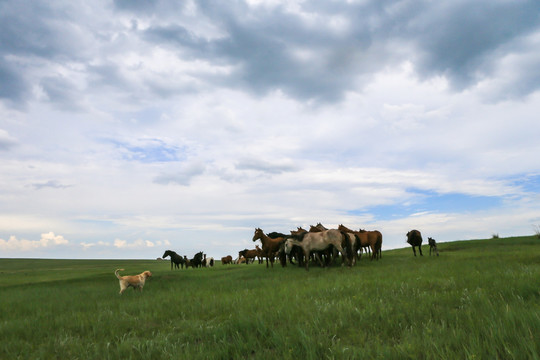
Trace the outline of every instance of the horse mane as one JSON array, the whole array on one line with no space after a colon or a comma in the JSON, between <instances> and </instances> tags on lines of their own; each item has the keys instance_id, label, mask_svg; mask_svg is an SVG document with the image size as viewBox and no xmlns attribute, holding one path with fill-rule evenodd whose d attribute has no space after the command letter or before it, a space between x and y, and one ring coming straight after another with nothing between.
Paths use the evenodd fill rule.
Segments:
<instances>
[{"instance_id":1,"label":"horse mane","mask_svg":"<svg viewBox=\"0 0 540 360\"><path fill-rule=\"evenodd\" d=\"M276 232L270 232L272 233L268 233L267 236L273 239L282 238L284 238L288 236L282 233Z\"/></svg>"},{"instance_id":2,"label":"horse mane","mask_svg":"<svg viewBox=\"0 0 540 360\"><path fill-rule=\"evenodd\" d=\"M341 223L338 227L338 229L343 230L341 231L351 232L355 232L344 225L342 224Z\"/></svg>"}]
</instances>

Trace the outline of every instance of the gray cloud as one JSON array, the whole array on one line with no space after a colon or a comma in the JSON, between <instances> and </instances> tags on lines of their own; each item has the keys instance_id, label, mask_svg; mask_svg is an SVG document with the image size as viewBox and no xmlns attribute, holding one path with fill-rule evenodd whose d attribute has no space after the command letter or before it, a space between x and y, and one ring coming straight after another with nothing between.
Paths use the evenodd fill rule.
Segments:
<instances>
[{"instance_id":1,"label":"gray cloud","mask_svg":"<svg viewBox=\"0 0 540 360\"><path fill-rule=\"evenodd\" d=\"M292 13L284 6L251 8L241 2L229 3L220 6L211 2L198 2L199 11L210 21L220 27L223 36L210 40L199 37L188 29L177 24L149 28L145 33L147 40L178 47L192 56L217 63L225 62L236 67L235 72L220 81L228 86L241 86L259 94L279 89L297 98L330 101L339 100L345 92L354 88L358 80L373 72L406 60L413 61L417 72L424 78L441 75L446 76L454 88L460 90L475 84L483 78L498 75L493 73L494 66L504 53L505 46L513 41L540 29L538 18L540 6L537 2L469 2L405 3L393 1L377 1L350 5L318 3L301 4L305 15L321 18L310 23L297 13ZM333 31L327 22L334 16L346 23L342 31ZM529 82L528 93L538 87ZM307 51L309 56L302 58L302 51Z\"/></svg>"},{"instance_id":2,"label":"gray cloud","mask_svg":"<svg viewBox=\"0 0 540 360\"><path fill-rule=\"evenodd\" d=\"M165 173L159 175L154 178L154 183L164 185L172 184L176 184L185 186L189 186L193 178L203 174L207 168L203 164L197 163L185 165L176 171Z\"/></svg>"},{"instance_id":3,"label":"gray cloud","mask_svg":"<svg viewBox=\"0 0 540 360\"><path fill-rule=\"evenodd\" d=\"M231 66L231 71L225 74L211 74L192 69L188 71L189 75L211 86L238 88L257 94L280 90L298 99L331 102L342 99L345 93L369 81L373 73L405 61L412 61L416 72L423 78L445 75L454 89L461 90L474 85L483 79L499 76L497 64L510 50L528 56L529 69L538 68L539 63L537 54L511 45L540 30L538 17L540 5L537 1L442 1L434 2L370 1L350 4L319 1L297 4L294 10L286 3L274 6L250 6L242 1L226 2L200 1L172 12L173 3L166 1L133 1L115 0L115 12L101 12L88 15L73 5L32 2L32 6L16 1L3 2L0 18L0 81L7 85L0 87L0 97L15 103L25 103L33 83L42 83L51 101L71 103L89 89L70 87L68 82L52 75L46 67L73 62L80 64L93 92L105 87L132 93L142 92L137 98L148 96L162 97L180 93L181 84L169 86L147 79L137 87L119 73L123 65L113 60L113 55L139 51L136 44L141 39L151 47L167 47L175 52L179 59L207 62L216 66ZM520 82L531 78L520 72L507 82L505 91L521 97L540 88L539 81ZM109 23L105 17L116 17L118 13L132 19L131 24ZM106 27L99 28L92 22L95 17L102 18ZM138 29L138 20L145 20L149 27ZM197 87L188 86L189 91L198 91Z\"/></svg>"},{"instance_id":4,"label":"gray cloud","mask_svg":"<svg viewBox=\"0 0 540 360\"><path fill-rule=\"evenodd\" d=\"M410 20L403 38L414 42L420 52L417 70L426 77L442 74L446 75L455 87L462 89L469 86L484 77L491 76L494 64L504 55L503 50L507 44L517 39L540 29L538 17L540 10L540 3L533 1L510 2L502 1L482 1L466 2L432 3Z\"/></svg>"},{"instance_id":5,"label":"gray cloud","mask_svg":"<svg viewBox=\"0 0 540 360\"><path fill-rule=\"evenodd\" d=\"M291 172L298 171L297 167L291 164L272 162L265 161L260 159L247 158L241 160L236 164L235 168L239 170L251 170L265 173L270 174L280 174L286 172Z\"/></svg>"}]
</instances>

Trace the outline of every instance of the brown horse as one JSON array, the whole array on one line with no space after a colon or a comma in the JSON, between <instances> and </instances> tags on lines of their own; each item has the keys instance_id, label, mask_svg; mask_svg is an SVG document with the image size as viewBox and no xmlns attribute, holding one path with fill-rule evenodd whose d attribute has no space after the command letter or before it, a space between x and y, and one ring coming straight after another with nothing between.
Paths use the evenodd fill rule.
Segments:
<instances>
[{"instance_id":1,"label":"brown horse","mask_svg":"<svg viewBox=\"0 0 540 360\"><path fill-rule=\"evenodd\" d=\"M245 249L241 251L239 251L239 258L243 258L242 257L246 259L246 264L247 264L254 261L256 257L260 256L260 252L256 249Z\"/></svg>"},{"instance_id":2,"label":"brown horse","mask_svg":"<svg viewBox=\"0 0 540 360\"><path fill-rule=\"evenodd\" d=\"M369 231L367 231L363 229L359 229L360 234L361 233L367 233L367 235L370 240L370 242L375 241L376 247L376 251L373 255L372 253L372 258L378 259L383 257L382 256L382 243L383 241L381 232L377 230ZM373 240L373 238L375 239L377 240Z\"/></svg>"},{"instance_id":3,"label":"brown horse","mask_svg":"<svg viewBox=\"0 0 540 360\"><path fill-rule=\"evenodd\" d=\"M333 229L320 232L309 232L304 234L302 239L298 240L292 237L285 240L285 251L289 255L294 244L302 248L306 260L305 265L306 270L309 270L309 257L311 251L315 251L320 264L324 267L325 265L320 258L319 251L325 250L330 247L333 246L341 253L344 259L350 259L350 258L345 249L351 248L348 246L349 240L347 234L339 230Z\"/></svg>"},{"instance_id":4,"label":"brown horse","mask_svg":"<svg viewBox=\"0 0 540 360\"><path fill-rule=\"evenodd\" d=\"M222 265L231 264L232 264L233 259L231 255L226 256L221 258Z\"/></svg>"},{"instance_id":5,"label":"brown horse","mask_svg":"<svg viewBox=\"0 0 540 360\"><path fill-rule=\"evenodd\" d=\"M357 231L351 230L342 224L338 226L339 230L352 234L356 237L356 242L353 247L355 255L359 248L370 247L372 251L371 260L381 258L382 238L382 234L378 231L367 231L363 230Z\"/></svg>"},{"instance_id":6,"label":"brown horse","mask_svg":"<svg viewBox=\"0 0 540 360\"><path fill-rule=\"evenodd\" d=\"M268 269L268 264L269 260L272 268L276 254L279 251L281 244L286 240L282 237L280 237L273 239L268 236L264 233L262 229L256 228L252 241L261 240L262 246L262 254L266 259L266 265Z\"/></svg>"},{"instance_id":7,"label":"brown horse","mask_svg":"<svg viewBox=\"0 0 540 360\"><path fill-rule=\"evenodd\" d=\"M316 226L310 225L310 229L309 232L320 232L324 231L329 230L329 229L325 227L319 222Z\"/></svg>"},{"instance_id":8,"label":"brown horse","mask_svg":"<svg viewBox=\"0 0 540 360\"><path fill-rule=\"evenodd\" d=\"M290 231L291 235L299 235L304 233L308 231L306 230L301 227L297 227L297 230L292 230Z\"/></svg>"}]
</instances>

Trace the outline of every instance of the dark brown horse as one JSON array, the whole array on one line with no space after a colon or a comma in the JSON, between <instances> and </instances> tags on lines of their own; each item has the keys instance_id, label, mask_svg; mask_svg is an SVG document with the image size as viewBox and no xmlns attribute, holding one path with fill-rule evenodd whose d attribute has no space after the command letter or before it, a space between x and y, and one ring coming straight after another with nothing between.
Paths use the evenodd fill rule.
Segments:
<instances>
[{"instance_id":1,"label":"dark brown horse","mask_svg":"<svg viewBox=\"0 0 540 360\"><path fill-rule=\"evenodd\" d=\"M429 252L430 257L432 253L432 250L438 257L439 255L439 251L438 253L437 245L435 239L428 237L428 243L430 247Z\"/></svg>"},{"instance_id":2,"label":"dark brown horse","mask_svg":"<svg viewBox=\"0 0 540 360\"><path fill-rule=\"evenodd\" d=\"M416 230L412 230L407 233L407 243L411 244L413 251L415 257L416 255L415 247L417 246L419 250L421 256L423 256L421 247L422 243L422 237L420 231Z\"/></svg>"}]
</instances>

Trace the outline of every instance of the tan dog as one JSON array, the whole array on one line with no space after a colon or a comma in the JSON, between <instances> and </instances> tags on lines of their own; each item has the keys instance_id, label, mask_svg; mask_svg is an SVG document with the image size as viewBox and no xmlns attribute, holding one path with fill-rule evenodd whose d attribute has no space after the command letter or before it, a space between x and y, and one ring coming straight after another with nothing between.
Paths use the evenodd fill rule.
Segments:
<instances>
[{"instance_id":1,"label":"tan dog","mask_svg":"<svg viewBox=\"0 0 540 360\"><path fill-rule=\"evenodd\" d=\"M121 276L117 273L120 271L124 271L124 269L117 269L115 272L116 277L119 279L120 290L119 294L122 294L125 290L131 286L134 290L138 289L142 292L146 279L147 278L152 276L152 273L149 271L145 271L139 275L127 276Z\"/></svg>"}]
</instances>

